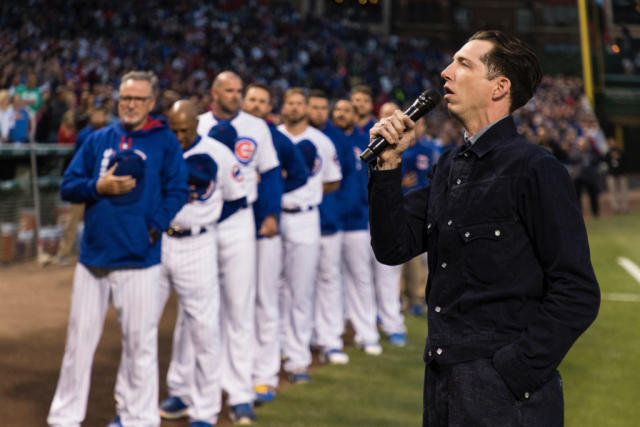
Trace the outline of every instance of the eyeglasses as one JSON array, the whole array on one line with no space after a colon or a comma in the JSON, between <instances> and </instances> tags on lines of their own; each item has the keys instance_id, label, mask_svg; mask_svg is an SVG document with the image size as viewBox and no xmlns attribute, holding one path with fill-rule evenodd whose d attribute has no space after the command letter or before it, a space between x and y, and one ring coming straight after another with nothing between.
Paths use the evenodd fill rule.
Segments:
<instances>
[{"instance_id":1,"label":"eyeglasses","mask_svg":"<svg viewBox=\"0 0 640 427\"><path fill-rule=\"evenodd\" d=\"M128 96L121 96L119 99L120 102L126 103L133 102L137 104L143 103L151 98L151 96L144 97Z\"/></svg>"}]
</instances>

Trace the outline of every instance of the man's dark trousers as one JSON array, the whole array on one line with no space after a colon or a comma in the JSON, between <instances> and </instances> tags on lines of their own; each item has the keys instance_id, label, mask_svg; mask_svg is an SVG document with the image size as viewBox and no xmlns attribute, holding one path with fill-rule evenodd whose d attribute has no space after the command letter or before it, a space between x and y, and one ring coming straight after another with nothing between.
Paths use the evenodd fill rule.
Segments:
<instances>
[{"instance_id":1,"label":"man's dark trousers","mask_svg":"<svg viewBox=\"0 0 640 427\"><path fill-rule=\"evenodd\" d=\"M563 398L561 377L557 371L552 374L548 381L526 399L517 399L492 365L491 359L480 359L449 365L441 365L434 361L425 367L423 411L423 427L559 427L563 425Z\"/></svg>"}]
</instances>

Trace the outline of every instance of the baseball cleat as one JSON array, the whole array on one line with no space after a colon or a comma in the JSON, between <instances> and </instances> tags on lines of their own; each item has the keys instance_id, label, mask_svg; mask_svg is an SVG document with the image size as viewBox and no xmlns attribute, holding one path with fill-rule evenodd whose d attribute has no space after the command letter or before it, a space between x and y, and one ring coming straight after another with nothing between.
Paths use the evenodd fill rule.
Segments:
<instances>
[{"instance_id":1,"label":"baseball cleat","mask_svg":"<svg viewBox=\"0 0 640 427\"><path fill-rule=\"evenodd\" d=\"M162 418L171 420L179 419L188 416L188 407L179 397L171 396L162 401L159 406L159 412Z\"/></svg>"},{"instance_id":2,"label":"baseball cleat","mask_svg":"<svg viewBox=\"0 0 640 427\"><path fill-rule=\"evenodd\" d=\"M411 306L409 310L412 315L417 317L421 317L423 314L423 306L418 304L415 304Z\"/></svg>"},{"instance_id":3,"label":"baseball cleat","mask_svg":"<svg viewBox=\"0 0 640 427\"><path fill-rule=\"evenodd\" d=\"M404 333L393 333L388 336L390 342L392 346L402 347L406 346L408 342L407 341L406 334Z\"/></svg>"},{"instance_id":4,"label":"baseball cleat","mask_svg":"<svg viewBox=\"0 0 640 427\"><path fill-rule=\"evenodd\" d=\"M261 403L270 402L274 400L276 396L276 392L274 388L268 385L264 384L259 384L254 387L254 390L256 397L255 399L256 403Z\"/></svg>"},{"instance_id":5,"label":"baseball cleat","mask_svg":"<svg viewBox=\"0 0 640 427\"><path fill-rule=\"evenodd\" d=\"M253 409L249 403L240 404L231 406L230 418L234 424L239 425L251 425L255 420L255 415Z\"/></svg>"},{"instance_id":6,"label":"baseball cleat","mask_svg":"<svg viewBox=\"0 0 640 427\"><path fill-rule=\"evenodd\" d=\"M367 344L361 345L361 349L367 354L370 355L377 356L381 354L383 350L379 343L371 343Z\"/></svg>"},{"instance_id":7,"label":"baseball cleat","mask_svg":"<svg viewBox=\"0 0 640 427\"><path fill-rule=\"evenodd\" d=\"M306 370L297 370L289 373L289 381L293 384L304 384L309 382L310 380L310 376Z\"/></svg>"},{"instance_id":8,"label":"baseball cleat","mask_svg":"<svg viewBox=\"0 0 640 427\"><path fill-rule=\"evenodd\" d=\"M122 422L121 424L120 416L118 415L116 415L107 426L108 427L123 427Z\"/></svg>"},{"instance_id":9,"label":"baseball cleat","mask_svg":"<svg viewBox=\"0 0 640 427\"><path fill-rule=\"evenodd\" d=\"M322 362L332 364L336 364L343 365L349 363L349 356L340 349L331 349L321 354L321 358Z\"/></svg>"}]
</instances>

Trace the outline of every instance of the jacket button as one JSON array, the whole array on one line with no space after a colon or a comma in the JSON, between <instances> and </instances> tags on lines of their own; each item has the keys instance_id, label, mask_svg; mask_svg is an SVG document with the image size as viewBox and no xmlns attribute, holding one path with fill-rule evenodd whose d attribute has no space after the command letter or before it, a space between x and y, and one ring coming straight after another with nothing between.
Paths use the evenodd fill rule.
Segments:
<instances>
[{"instance_id":1,"label":"jacket button","mask_svg":"<svg viewBox=\"0 0 640 427\"><path fill-rule=\"evenodd\" d=\"M453 220L449 219L447 223L448 226L452 226L453 222Z\"/></svg>"},{"instance_id":2,"label":"jacket button","mask_svg":"<svg viewBox=\"0 0 640 427\"><path fill-rule=\"evenodd\" d=\"M495 230L494 232L495 236L499 237L501 235L501 231L499 230Z\"/></svg>"},{"instance_id":3,"label":"jacket button","mask_svg":"<svg viewBox=\"0 0 640 427\"><path fill-rule=\"evenodd\" d=\"M459 177L456 181L456 184L459 185L463 182L462 181Z\"/></svg>"},{"instance_id":4,"label":"jacket button","mask_svg":"<svg viewBox=\"0 0 640 427\"><path fill-rule=\"evenodd\" d=\"M469 232L465 232L464 235L464 237L468 239L471 235L471 233Z\"/></svg>"},{"instance_id":5,"label":"jacket button","mask_svg":"<svg viewBox=\"0 0 640 427\"><path fill-rule=\"evenodd\" d=\"M441 266L443 269L447 267L447 263L445 262L444 261L441 265Z\"/></svg>"},{"instance_id":6,"label":"jacket button","mask_svg":"<svg viewBox=\"0 0 640 427\"><path fill-rule=\"evenodd\" d=\"M469 153L467 152L466 152L462 155L466 158L470 157L469 156Z\"/></svg>"},{"instance_id":7,"label":"jacket button","mask_svg":"<svg viewBox=\"0 0 640 427\"><path fill-rule=\"evenodd\" d=\"M442 348L438 348L436 351L437 355L441 355L443 352Z\"/></svg>"},{"instance_id":8,"label":"jacket button","mask_svg":"<svg viewBox=\"0 0 640 427\"><path fill-rule=\"evenodd\" d=\"M429 350L427 354L430 358L432 355L432 351Z\"/></svg>"},{"instance_id":9,"label":"jacket button","mask_svg":"<svg viewBox=\"0 0 640 427\"><path fill-rule=\"evenodd\" d=\"M525 392L524 394L524 398L527 399L531 398L530 397L530 393L529 392Z\"/></svg>"},{"instance_id":10,"label":"jacket button","mask_svg":"<svg viewBox=\"0 0 640 427\"><path fill-rule=\"evenodd\" d=\"M439 313L441 312L441 308L440 306L436 306L434 309L435 312Z\"/></svg>"},{"instance_id":11,"label":"jacket button","mask_svg":"<svg viewBox=\"0 0 640 427\"><path fill-rule=\"evenodd\" d=\"M433 224L429 223L427 225L427 229L431 229L432 225Z\"/></svg>"}]
</instances>

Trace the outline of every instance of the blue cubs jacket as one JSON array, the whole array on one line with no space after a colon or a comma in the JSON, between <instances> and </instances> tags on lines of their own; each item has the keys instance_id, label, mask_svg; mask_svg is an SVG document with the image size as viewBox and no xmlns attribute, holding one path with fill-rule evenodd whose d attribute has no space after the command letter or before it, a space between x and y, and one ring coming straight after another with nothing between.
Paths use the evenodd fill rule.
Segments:
<instances>
[{"instance_id":1,"label":"blue cubs jacket","mask_svg":"<svg viewBox=\"0 0 640 427\"><path fill-rule=\"evenodd\" d=\"M87 203L84 218L85 224L80 253L79 262L87 266L108 268L147 267L160 263L160 241L150 245L148 230L151 226L162 232L168 227L170 221L188 200L187 171L180 145L175 136L162 122L149 118L143 129L133 132L126 131L119 122L91 133L74 156L64 175L60 191L63 199L75 203ZM136 180L136 185L143 187L134 189L135 197L110 196L97 194L96 184L100 177L105 174L111 160L126 149L132 156L118 156L126 160L135 156L135 163L129 168L121 168L128 174L143 177ZM117 169L121 169L120 162Z\"/></svg>"}]
</instances>

